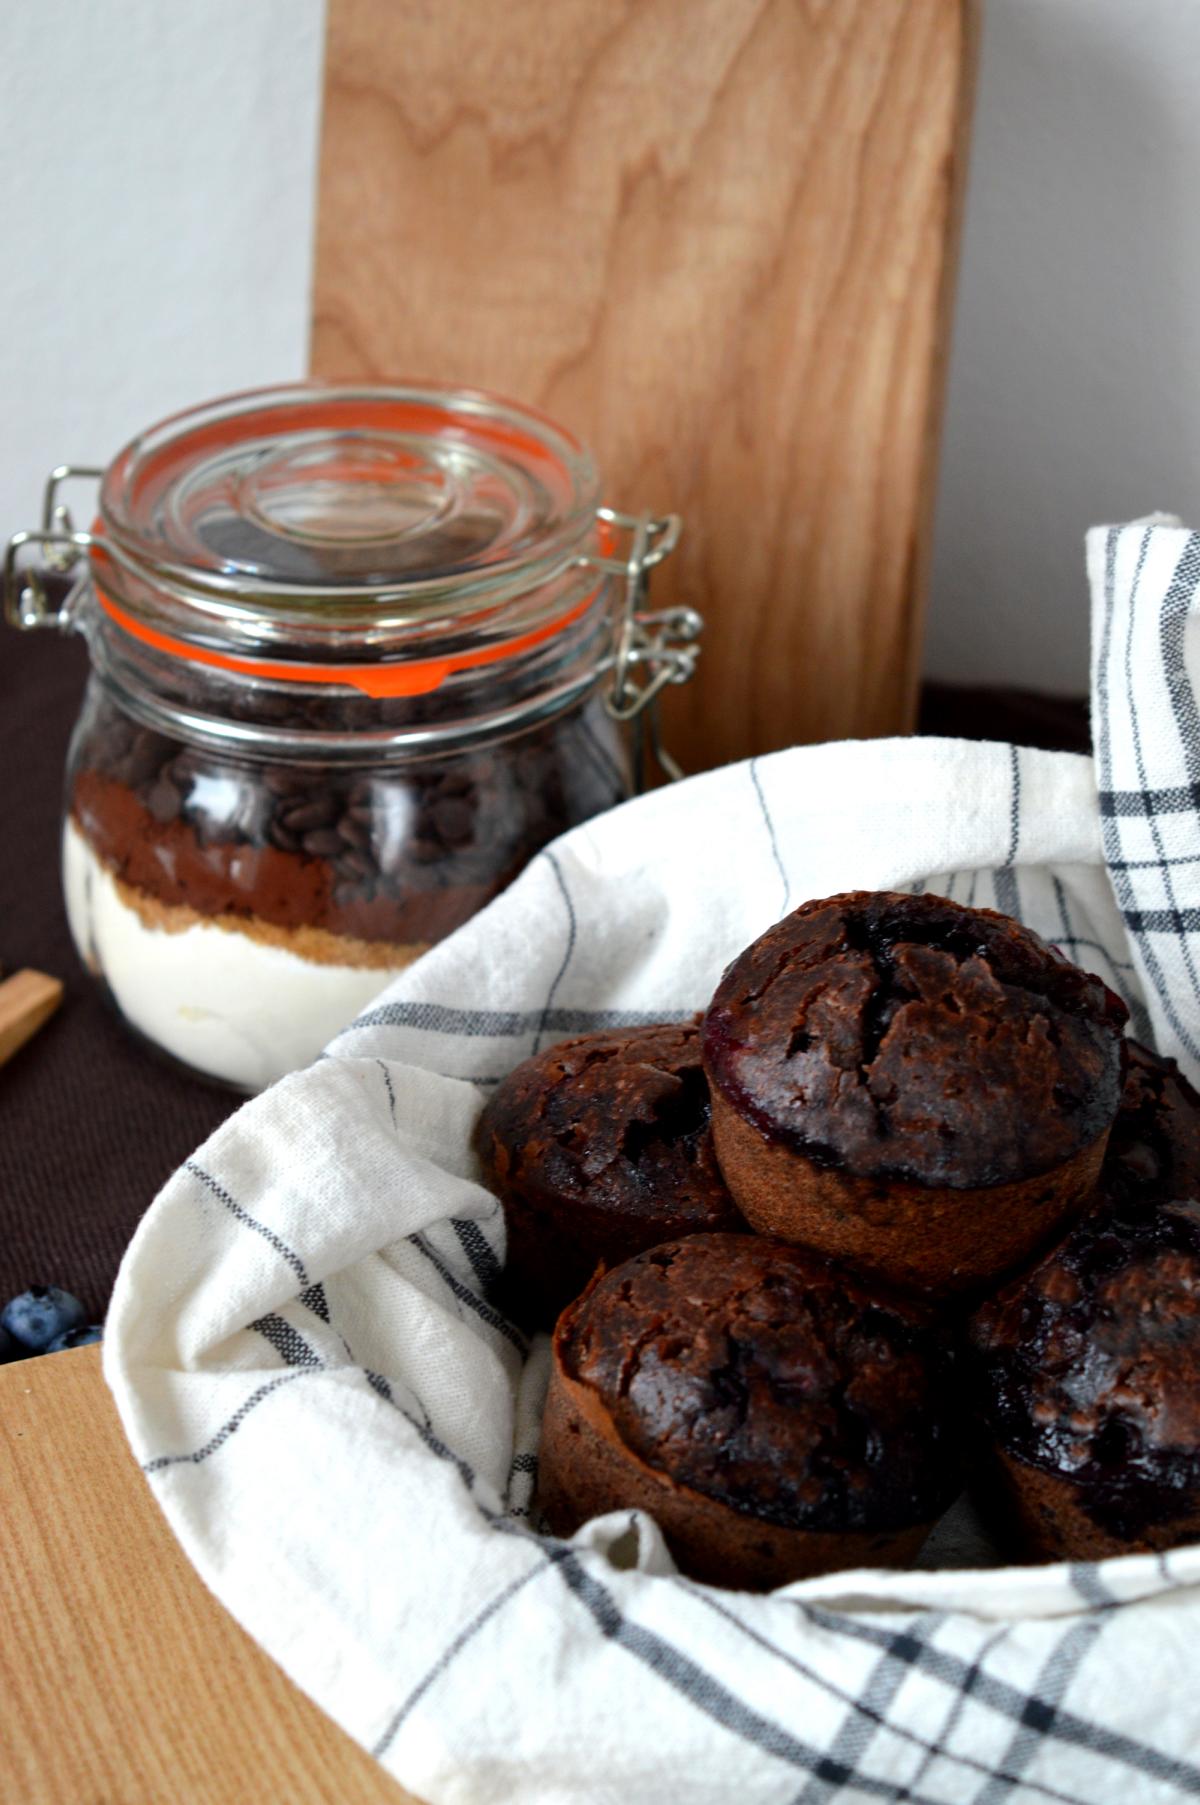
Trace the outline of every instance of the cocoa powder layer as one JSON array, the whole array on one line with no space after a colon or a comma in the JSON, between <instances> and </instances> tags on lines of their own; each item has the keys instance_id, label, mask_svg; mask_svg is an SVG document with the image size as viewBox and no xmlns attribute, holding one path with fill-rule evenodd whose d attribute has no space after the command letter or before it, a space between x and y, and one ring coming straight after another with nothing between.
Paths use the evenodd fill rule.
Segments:
<instances>
[{"instance_id":1,"label":"cocoa powder layer","mask_svg":"<svg viewBox=\"0 0 1200 1805\"><path fill-rule=\"evenodd\" d=\"M842 1532L896 1530L931 1521L953 1496L957 1480L949 1428L953 1385L947 1341L932 1312L877 1289L806 1250L764 1236L696 1235L651 1249L600 1277L560 1321L555 1344L565 1378L594 1392L624 1448L669 1479L765 1522L792 1529Z\"/></svg>"},{"instance_id":2,"label":"cocoa powder layer","mask_svg":"<svg viewBox=\"0 0 1200 1805\"><path fill-rule=\"evenodd\" d=\"M206 918L230 918L237 923L255 922L293 931L320 928L337 937L393 947L434 943L470 917L494 892L495 886L483 883L413 892L398 899L391 895L335 897L338 876L329 857L282 851L269 844L203 840L182 815L159 823L130 788L89 768L77 774L71 794L71 813L76 825L105 865L132 891Z\"/></svg>"},{"instance_id":3,"label":"cocoa powder layer","mask_svg":"<svg viewBox=\"0 0 1200 1805\"><path fill-rule=\"evenodd\" d=\"M862 1179L970 1189L1021 1180L1052 1171L1108 1132L1121 1093L1124 1005L1096 978L1074 966L1020 924L989 910L969 910L940 897L863 892L809 902L760 938L726 971L703 1023L704 1061L710 1080L763 1135L819 1165Z\"/></svg>"}]
</instances>

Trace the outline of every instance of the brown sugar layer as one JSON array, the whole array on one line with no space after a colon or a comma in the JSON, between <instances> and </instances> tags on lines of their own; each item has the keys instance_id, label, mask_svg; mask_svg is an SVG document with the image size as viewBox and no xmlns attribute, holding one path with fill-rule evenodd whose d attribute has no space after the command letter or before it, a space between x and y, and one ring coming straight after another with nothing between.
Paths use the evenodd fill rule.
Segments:
<instances>
[{"instance_id":1,"label":"brown sugar layer","mask_svg":"<svg viewBox=\"0 0 1200 1805\"><path fill-rule=\"evenodd\" d=\"M1200 1199L1200 1096L1179 1071L1174 1059L1161 1057L1132 1040L1126 1040L1128 1063L1120 1106L1109 1137L1101 1178L1102 1191L1112 1200L1128 1205L1165 1198Z\"/></svg>"},{"instance_id":2,"label":"brown sugar layer","mask_svg":"<svg viewBox=\"0 0 1200 1805\"><path fill-rule=\"evenodd\" d=\"M200 926L242 935L263 945L276 947L310 963L386 971L400 971L429 949L424 945L404 946L381 941L357 940L319 928L306 927L288 928L246 916L208 916L183 906L166 904L114 877L115 890L121 902L134 912L146 927L173 935Z\"/></svg>"},{"instance_id":3,"label":"brown sugar layer","mask_svg":"<svg viewBox=\"0 0 1200 1805\"><path fill-rule=\"evenodd\" d=\"M1057 1168L1108 1133L1122 1086L1124 1006L1099 979L1077 968L1023 926L990 910L969 910L937 896L859 892L807 903L750 946L726 971L703 1023L704 1063L713 1086L768 1140L855 1178L968 1189L1022 1180Z\"/></svg>"},{"instance_id":4,"label":"brown sugar layer","mask_svg":"<svg viewBox=\"0 0 1200 1805\"><path fill-rule=\"evenodd\" d=\"M654 1247L602 1276L560 1320L555 1347L565 1380L593 1392L620 1444L635 1458L674 1482L769 1524L791 1529L846 1532L897 1530L932 1521L955 1493L956 1464L949 1424L953 1390L950 1357L936 1317L919 1305L892 1297L805 1250L766 1237L711 1234Z\"/></svg>"},{"instance_id":5,"label":"brown sugar layer","mask_svg":"<svg viewBox=\"0 0 1200 1805\"><path fill-rule=\"evenodd\" d=\"M548 1325L590 1278L598 1262L615 1263L661 1241L694 1232L744 1227L717 1167L711 1134L709 1095L700 1060L698 1027L692 1022L588 1033L563 1041L517 1066L489 1098L476 1135L487 1181L504 1202L507 1232L506 1285L514 1309Z\"/></svg>"},{"instance_id":6,"label":"brown sugar layer","mask_svg":"<svg viewBox=\"0 0 1200 1805\"><path fill-rule=\"evenodd\" d=\"M1109 1538L1106 1547L1170 1546L1184 1524L1200 1530L1200 1202L1151 1202L1141 1195L1131 1202L1102 1203L1030 1272L1008 1285L976 1312L970 1323L972 1396L987 1432L1008 1462L1009 1478L1024 1466L1061 1483L1055 1489L1039 1484L1044 1549L1069 1555L1096 1546L1096 1535Z\"/></svg>"}]
</instances>

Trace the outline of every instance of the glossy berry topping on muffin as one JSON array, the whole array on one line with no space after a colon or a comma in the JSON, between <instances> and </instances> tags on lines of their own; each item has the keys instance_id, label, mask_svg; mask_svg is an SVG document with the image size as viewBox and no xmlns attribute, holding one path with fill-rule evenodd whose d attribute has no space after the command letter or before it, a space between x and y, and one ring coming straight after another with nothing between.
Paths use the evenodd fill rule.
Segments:
<instances>
[{"instance_id":1,"label":"glossy berry topping on muffin","mask_svg":"<svg viewBox=\"0 0 1200 1805\"><path fill-rule=\"evenodd\" d=\"M1088 1215L1049 1256L979 1309L971 1321L972 1388L979 1412L1001 1451L1070 1483L1063 1505L1109 1536L1131 1545L1165 1545L1158 1531L1200 1512L1200 1202L1180 1201L1151 1206L1140 1196L1130 1204L1106 1204ZM1069 1552L1075 1544L1069 1514L1058 1533Z\"/></svg>"}]
</instances>

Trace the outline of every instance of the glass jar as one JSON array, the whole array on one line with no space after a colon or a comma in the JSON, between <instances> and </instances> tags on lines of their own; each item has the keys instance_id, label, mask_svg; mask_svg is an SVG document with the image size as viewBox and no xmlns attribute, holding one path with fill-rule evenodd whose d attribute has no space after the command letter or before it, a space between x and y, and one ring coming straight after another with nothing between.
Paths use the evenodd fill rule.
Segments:
<instances>
[{"instance_id":1,"label":"glass jar","mask_svg":"<svg viewBox=\"0 0 1200 1805\"><path fill-rule=\"evenodd\" d=\"M679 523L602 510L593 460L565 431L533 412L477 392L429 387L339 388L302 385L238 395L174 417L138 436L101 472L63 467L50 478L42 530L14 536L5 565L6 608L14 625L76 629L88 640L92 671L69 756L63 848L67 910L76 946L132 1028L189 1068L248 1091L308 1062L395 974L497 895L547 841L631 793L621 723L692 671L700 622L690 610L644 613L645 572L674 546ZM90 532L76 532L59 496L63 482L83 476L100 478L98 516ZM38 549L66 596L56 607L30 555Z\"/></svg>"}]
</instances>

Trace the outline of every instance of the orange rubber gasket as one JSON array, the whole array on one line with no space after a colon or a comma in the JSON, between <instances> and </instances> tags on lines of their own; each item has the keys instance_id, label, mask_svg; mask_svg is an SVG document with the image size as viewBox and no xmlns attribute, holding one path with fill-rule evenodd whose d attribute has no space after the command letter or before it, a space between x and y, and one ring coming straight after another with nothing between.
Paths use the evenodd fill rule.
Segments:
<instances>
[{"instance_id":1,"label":"orange rubber gasket","mask_svg":"<svg viewBox=\"0 0 1200 1805\"><path fill-rule=\"evenodd\" d=\"M159 632L127 613L96 585L95 592L104 611L120 628L139 641L169 655L237 674L266 680L348 686L376 699L425 695L437 690L453 672L497 663L539 645L578 621L595 600L602 585L598 585L570 610L534 631L498 644L442 658L378 664L319 665L251 659L194 645Z\"/></svg>"}]
</instances>

